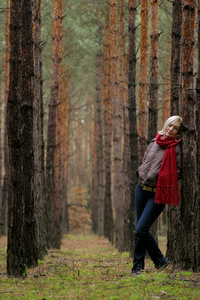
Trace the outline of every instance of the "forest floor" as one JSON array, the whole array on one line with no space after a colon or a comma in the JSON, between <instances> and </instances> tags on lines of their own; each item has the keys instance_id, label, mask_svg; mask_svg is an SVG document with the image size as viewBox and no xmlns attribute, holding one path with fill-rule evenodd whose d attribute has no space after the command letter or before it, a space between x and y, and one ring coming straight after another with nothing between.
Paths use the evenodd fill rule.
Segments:
<instances>
[{"instance_id":1,"label":"forest floor","mask_svg":"<svg viewBox=\"0 0 200 300\"><path fill-rule=\"evenodd\" d=\"M104 238L100 238L93 235L80 235L70 234L65 236L60 250L52 249L49 252L44 261L39 261L38 267L29 270L25 278L8 278L6 274L6 237L0 238L0 299L36 299L40 300L59 299L75 299L88 300L92 299L99 300L107 299L111 300L146 299L200 299L200 273L186 272L170 265L166 269L158 271L154 267L151 261L147 258L145 272L137 276L131 277L132 260L127 252L121 254ZM162 237L158 239L161 250L165 251L166 239Z\"/></svg>"}]
</instances>

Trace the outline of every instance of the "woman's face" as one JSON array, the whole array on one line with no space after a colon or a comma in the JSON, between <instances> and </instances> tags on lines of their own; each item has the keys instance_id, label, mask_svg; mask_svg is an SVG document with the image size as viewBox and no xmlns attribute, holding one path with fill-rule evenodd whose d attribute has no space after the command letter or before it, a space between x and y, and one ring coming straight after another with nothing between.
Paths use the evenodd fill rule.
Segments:
<instances>
[{"instance_id":1,"label":"woman's face","mask_svg":"<svg viewBox=\"0 0 200 300\"><path fill-rule=\"evenodd\" d=\"M180 130L181 123L177 121L175 121L171 123L167 126L166 130L165 135L169 137L175 137L179 132L179 128Z\"/></svg>"}]
</instances>

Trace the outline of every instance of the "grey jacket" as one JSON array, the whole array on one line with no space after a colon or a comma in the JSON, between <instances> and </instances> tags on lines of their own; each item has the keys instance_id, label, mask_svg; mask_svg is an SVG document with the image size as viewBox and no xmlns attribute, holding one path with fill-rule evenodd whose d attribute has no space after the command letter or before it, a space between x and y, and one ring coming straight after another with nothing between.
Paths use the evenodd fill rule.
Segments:
<instances>
[{"instance_id":1,"label":"grey jacket","mask_svg":"<svg viewBox=\"0 0 200 300\"><path fill-rule=\"evenodd\" d=\"M165 149L161 148L156 142L154 138L148 146L145 153L141 164L137 171L137 175L138 175L140 181L144 184L156 185L157 183L158 175L161 165L165 150ZM178 179L182 178L181 177L181 146L179 142L176 146L176 150L177 164Z\"/></svg>"}]
</instances>

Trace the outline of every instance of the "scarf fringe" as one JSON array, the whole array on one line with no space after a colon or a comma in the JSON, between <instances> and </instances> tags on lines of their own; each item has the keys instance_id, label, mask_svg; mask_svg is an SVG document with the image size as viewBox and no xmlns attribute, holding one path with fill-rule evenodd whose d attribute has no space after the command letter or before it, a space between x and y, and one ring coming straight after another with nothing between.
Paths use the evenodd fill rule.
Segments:
<instances>
[{"instance_id":1,"label":"scarf fringe","mask_svg":"<svg viewBox=\"0 0 200 300\"><path fill-rule=\"evenodd\" d=\"M172 205L178 205L179 203L179 191L178 187L174 187L164 186L157 185L156 187L155 202L155 203L159 204Z\"/></svg>"}]
</instances>

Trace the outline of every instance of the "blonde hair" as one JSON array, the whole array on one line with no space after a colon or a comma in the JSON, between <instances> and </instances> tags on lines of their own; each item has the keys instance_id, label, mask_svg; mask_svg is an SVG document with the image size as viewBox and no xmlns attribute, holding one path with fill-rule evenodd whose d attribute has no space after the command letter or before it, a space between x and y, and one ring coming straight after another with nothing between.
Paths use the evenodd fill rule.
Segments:
<instances>
[{"instance_id":1,"label":"blonde hair","mask_svg":"<svg viewBox=\"0 0 200 300\"><path fill-rule=\"evenodd\" d=\"M162 129L159 133L162 135L165 135L166 129L170 124L174 122L178 122L182 123L182 118L179 116L172 116L168 118L165 122ZM180 133L180 130L179 131Z\"/></svg>"}]
</instances>

